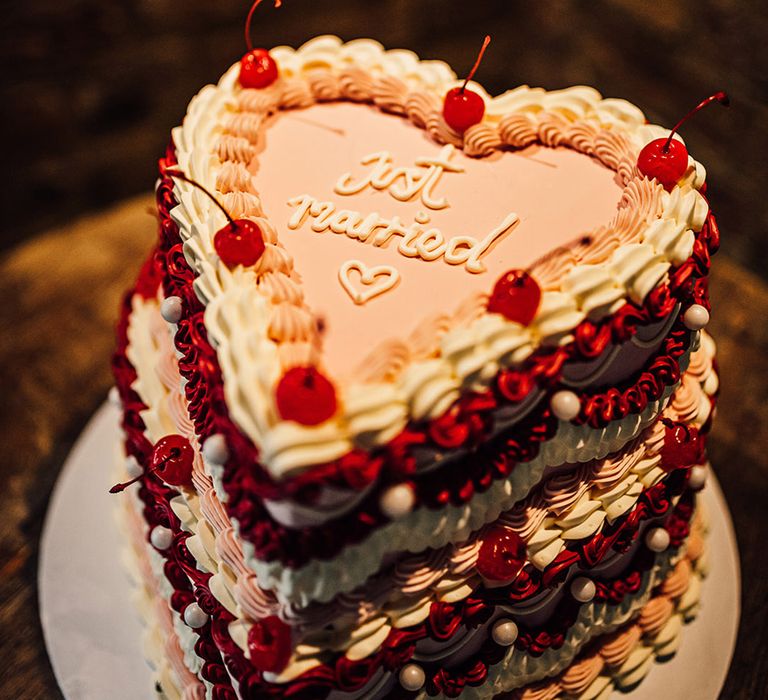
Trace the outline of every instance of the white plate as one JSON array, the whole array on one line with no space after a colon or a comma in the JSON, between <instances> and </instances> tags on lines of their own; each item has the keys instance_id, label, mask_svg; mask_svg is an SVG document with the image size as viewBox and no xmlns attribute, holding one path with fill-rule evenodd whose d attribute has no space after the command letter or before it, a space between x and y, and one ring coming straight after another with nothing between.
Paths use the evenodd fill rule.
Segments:
<instances>
[{"instance_id":1,"label":"white plate","mask_svg":"<svg viewBox=\"0 0 768 700\"><path fill-rule=\"evenodd\" d=\"M118 410L105 403L92 418L67 459L51 500L42 538L38 581L41 617L45 640L56 677L66 700L137 700L153 698L151 672L144 659L140 642L142 627L131 601L131 586L121 567L121 541L112 512L117 496L107 493L114 475L113 462L118 436ZM711 572L703 587L702 608L698 618L684 628L680 651L670 662L654 665L647 678L632 692L618 697L635 700L646 698L716 700L726 676L736 639L740 605L740 576L736 543L728 510L718 484L712 478L704 494L710 517L711 532L708 541Z\"/></svg>"}]
</instances>

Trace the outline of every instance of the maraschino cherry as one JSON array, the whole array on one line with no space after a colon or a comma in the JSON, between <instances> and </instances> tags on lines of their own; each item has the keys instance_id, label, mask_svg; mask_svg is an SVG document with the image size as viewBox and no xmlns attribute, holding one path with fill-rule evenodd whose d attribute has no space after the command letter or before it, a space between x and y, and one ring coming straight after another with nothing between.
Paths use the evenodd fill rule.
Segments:
<instances>
[{"instance_id":1,"label":"maraschino cherry","mask_svg":"<svg viewBox=\"0 0 768 700\"><path fill-rule=\"evenodd\" d=\"M526 561L526 548L525 544L518 534L510 528L502 527L494 527L484 538L478 554L477 565L478 573L486 580L497 582L508 582L513 580L521 573Z\"/></svg>"},{"instance_id":2,"label":"maraschino cherry","mask_svg":"<svg viewBox=\"0 0 768 700\"><path fill-rule=\"evenodd\" d=\"M668 420L664 420L665 430L664 443L660 454L662 468L668 471L680 468L685 468L700 463L703 458L702 451L703 445L697 428Z\"/></svg>"},{"instance_id":3,"label":"maraschino cherry","mask_svg":"<svg viewBox=\"0 0 768 700\"><path fill-rule=\"evenodd\" d=\"M126 488L140 479L146 474L155 473L168 484L174 486L182 486L191 483L194 455L194 451L187 439L178 434L172 434L162 438L156 443L151 456L150 465L146 472L139 475L127 482L115 485L110 489L110 493L120 493Z\"/></svg>"},{"instance_id":4,"label":"maraschino cherry","mask_svg":"<svg viewBox=\"0 0 768 700\"><path fill-rule=\"evenodd\" d=\"M462 133L472 126L482 121L485 111L485 104L483 99L478 93L467 89L467 84L473 77L491 40L490 36L486 36L478 55L476 61L461 87L452 88L445 94L443 109L443 116L446 122L454 131Z\"/></svg>"},{"instance_id":5,"label":"maraschino cherry","mask_svg":"<svg viewBox=\"0 0 768 700\"><path fill-rule=\"evenodd\" d=\"M497 281L489 298L487 308L490 313L499 313L509 320L519 323L524 326L530 325L541 303L541 289L533 277L523 270L511 270L506 273Z\"/></svg>"},{"instance_id":6,"label":"maraschino cherry","mask_svg":"<svg viewBox=\"0 0 768 700\"><path fill-rule=\"evenodd\" d=\"M284 669L290 658L292 650L291 632L289 627L276 616L270 616L256 622L249 631L247 639L250 655L250 659L255 668L263 672L278 673Z\"/></svg>"},{"instance_id":7,"label":"maraschino cherry","mask_svg":"<svg viewBox=\"0 0 768 700\"><path fill-rule=\"evenodd\" d=\"M200 183L177 170L167 170L166 174L189 183L204 192L219 208L227 218L229 223L218 231L214 237L214 247L219 257L227 267L232 268L242 265L246 267L254 265L260 258L264 252L265 246L262 232L256 223L248 219L233 219L224 207L212 193Z\"/></svg>"},{"instance_id":8,"label":"maraschino cherry","mask_svg":"<svg viewBox=\"0 0 768 700\"><path fill-rule=\"evenodd\" d=\"M655 178L668 190L672 189L685 174L688 164L688 152L685 146L681 141L673 139L674 135L685 122L696 113L706 106L715 101L725 106L729 106L729 99L726 93L721 91L716 93L705 99L684 116L673 128L667 138L661 138L651 141L640 151L637 164L638 168L642 174L651 179Z\"/></svg>"},{"instance_id":9,"label":"maraschino cherry","mask_svg":"<svg viewBox=\"0 0 768 700\"><path fill-rule=\"evenodd\" d=\"M333 384L313 366L305 366L290 368L281 378L276 389L276 401L279 414L285 420L291 420L307 426L316 425L325 421L332 417L336 411L337 405L336 393Z\"/></svg>"},{"instance_id":10,"label":"maraschino cherry","mask_svg":"<svg viewBox=\"0 0 768 700\"><path fill-rule=\"evenodd\" d=\"M241 58L239 81L242 87L260 89L267 87L275 82L278 77L278 71L277 64L266 49L260 48L254 49L251 42L250 31L253 14L263 0L256 0L253 4L246 19L245 32L245 39L248 52ZM281 7L281 0L275 0L275 7Z\"/></svg>"}]
</instances>

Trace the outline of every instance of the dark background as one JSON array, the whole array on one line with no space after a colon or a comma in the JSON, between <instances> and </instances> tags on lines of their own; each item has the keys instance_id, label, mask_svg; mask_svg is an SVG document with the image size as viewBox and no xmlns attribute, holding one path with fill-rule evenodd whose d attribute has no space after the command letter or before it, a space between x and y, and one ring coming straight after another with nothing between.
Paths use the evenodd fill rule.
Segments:
<instances>
[{"instance_id":1,"label":"dark background","mask_svg":"<svg viewBox=\"0 0 768 700\"><path fill-rule=\"evenodd\" d=\"M762 239L768 225L768 200L760 191L766 182L768 143L768 52L768 13L766 3L740 0L612 0L521 2L498 0L286 0L278 11L266 0L257 11L253 33L255 45L298 44L319 33L335 33L346 39L372 36L389 48L410 47L424 58L443 58L461 74L470 66L485 32L494 36L478 78L493 94L523 83L552 89L580 83L596 86L605 96L622 96L642 107L650 120L670 126L699 100L719 89L726 89L734 100L731 111L710 108L682 131L697 159L706 164L711 176L713 205L727 227L726 252L764 276L768 254ZM172 127L180 121L190 98L204 83L213 81L244 52L242 27L249 0L30 0L4 3L0 61L4 174L0 245L3 249L45 228L152 187L155 163Z\"/></svg>"},{"instance_id":2,"label":"dark background","mask_svg":"<svg viewBox=\"0 0 768 700\"><path fill-rule=\"evenodd\" d=\"M40 528L57 475L70 447L110 386L109 362L119 294L129 284L151 244L153 222L146 213L155 176L155 163L193 94L205 83L214 81L245 51L241 28L250 0L8 0L0 3L0 131L3 135L0 243L0 549L0 697L27 700L60 698L46 656L38 620L35 584ZM731 508L742 558L744 612L738 646L722 698L768 698L768 560L763 553L768 536L768 422L764 418L768 401L768 265L768 198L765 194L768 150L768 3L733 0L550 0L519 2L507 0L286 0L277 12L264 0L253 31L255 45L298 44L319 33L336 33L343 38L374 37L390 48L409 47L425 58L442 58L463 74L472 63L485 32L494 37L477 79L495 94L523 82L552 89L580 83L596 86L605 96L625 97L642 108L650 120L670 126L702 98L721 88L732 94L732 109L710 108L682 130L693 155L709 168L709 194L724 238L712 272L713 332L718 341L723 391L709 449Z\"/></svg>"}]
</instances>

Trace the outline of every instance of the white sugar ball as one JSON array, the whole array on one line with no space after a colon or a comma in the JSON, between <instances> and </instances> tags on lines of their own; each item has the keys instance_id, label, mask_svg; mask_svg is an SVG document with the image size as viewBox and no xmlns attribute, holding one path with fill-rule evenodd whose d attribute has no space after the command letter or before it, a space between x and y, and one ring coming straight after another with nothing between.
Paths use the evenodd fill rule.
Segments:
<instances>
[{"instance_id":1,"label":"white sugar ball","mask_svg":"<svg viewBox=\"0 0 768 700\"><path fill-rule=\"evenodd\" d=\"M596 587L593 581L585 577L578 577L573 580L570 587L571 594L576 601L583 603L590 602L594 597L596 593Z\"/></svg>"},{"instance_id":2,"label":"white sugar ball","mask_svg":"<svg viewBox=\"0 0 768 700\"><path fill-rule=\"evenodd\" d=\"M492 632L492 637L495 642L502 646L511 646L516 640L518 636L518 627L514 622L508 619L500 619L493 625Z\"/></svg>"},{"instance_id":3,"label":"white sugar ball","mask_svg":"<svg viewBox=\"0 0 768 700\"><path fill-rule=\"evenodd\" d=\"M208 463L221 466L226 463L229 457L229 453L224 435L218 434L214 434L207 438L203 444L202 453L204 458Z\"/></svg>"},{"instance_id":4,"label":"white sugar ball","mask_svg":"<svg viewBox=\"0 0 768 700\"><path fill-rule=\"evenodd\" d=\"M173 535L171 530L163 526L155 526L150 533L150 541L153 546L159 550L165 550L169 548L172 542Z\"/></svg>"},{"instance_id":5,"label":"white sugar ball","mask_svg":"<svg viewBox=\"0 0 768 700\"><path fill-rule=\"evenodd\" d=\"M565 421L571 421L579 415L581 406L579 398L574 392L566 390L562 390L555 393L552 397L550 404L552 411L558 419Z\"/></svg>"},{"instance_id":6,"label":"white sugar ball","mask_svg":"<svg viewBox=\"0 0 768 700\"><path fill-rule=\"evenodd\" d=\"M706 484L708 473L707 467L703 465L696 465L691 468L688 485L693 491L699 491L703 489Z\"/></svg>"},{"instance_id":7,"label":"white sugar ball","mask_svg":"<svg viewBox=\"0 0 768 700\"><path fill-rule=\"evenodd\" d=\"M699 304L693 304L684 312L683 319L684 324L689 330L697 331L706 327L710 320L710 315L706 308Z\"/></svg>"},{"instance_id":8,"label":"white sugar ball","mask_svg":"<svg viewBox=\"0 0 768 700\"><path fill-rule=\"evenodd\" d=\"M399 681L403 688L409 691L416 691L422 688L425 682L426 678L424 670L418 664L408 664L402 668L399 674Z\"/></svg>"},{"instance_id":9,"label":"white sugar ball","mask_svg":"<svg viewBox=\"0 0 768 700\"><path fill-rule=\"evenodd\" d=\"M667 530L661 527L657 527L648 531L645 537L646 546L652 551L658 553L665 551L670 546L670 536Z\"/></svg>"},{"instance_id":10,"label":"white sugar ball","mask_svg":"<svg viewBox=\"0 0 768 700\"><path fill-rule=\"evenodd\" d=\"M208 616L200 607L197 603L193 602L188 605L184 611L183 616L184 622L190 627L194 629L203 628L208 621Z\"/></svg>"},{"instance_id":11,"label":"white sugar ball","mask_svg":"<svg viewBox=\"0 0 768 700\"><path fill-rule=\"evenodd\" d=\"M178 323L181 319L182 313L182 301L180 297L176 296L170 296L162 301L160 308L160 312L162 317L166 322L174 324Z\"/></svg>"},{"instance_id":12,"label":"white sugar ball","mask_svg":"<svg viewBox=\"0 0 768 700\"><path fill-rule=\"evenodd\" d=\"M408 514L412 510L415 503L415 495L411 486L405 483L401 483L387 489L382 495L380 501L380 507L382 512L389 518L394 520L402 517Z\"/></svg>"}]
</instances>

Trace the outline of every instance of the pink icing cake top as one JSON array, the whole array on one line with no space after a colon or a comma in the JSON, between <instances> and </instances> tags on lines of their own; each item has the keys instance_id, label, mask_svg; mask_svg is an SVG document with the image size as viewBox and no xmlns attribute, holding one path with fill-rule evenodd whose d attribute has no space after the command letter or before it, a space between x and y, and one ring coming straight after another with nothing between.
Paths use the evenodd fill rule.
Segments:
<instances>
[{"instance_id":1,"label":"pink icing cake top","mask_svg":"<svg viewBox=\"0 0 768 700\"><path fill-rule=\"evenodd\" d=\"M533 146L480 159L469 158L462 151L435 143L424 130L369 106L336 103L313 106L299 112L282 112L270 118L261 133L250 167L266 216L274 223L281 242L294 259L310 308L325 321L324 363L337 378L347 375L387 338L405 338L430 318L455 312L460 305L489 292L500 275L512 268L525 268L550 251L609 220L615 214L622 189L615 172L590 157L569 149ZM436 228L448 242L458 236L470 236L478 241L476 258L448 265L435 237L417 253L415 236L409 242L407 230L415 232ZM385 244L377 244L386 236L384 224L372 230L364 242L323 227L323 214L341 230L350 221L366 230L364 222L374 213L390 222L398 216L406 233L392 233ZM347 261L360 261L365 267L388 266L387 274L374 279L372 284L395 285L359 304L353 300L354 291L372 292L372 285L364 285L358 268L347 274L347 290L338 277ZM390 169L375 188L371 177L378 162L405 169L397 178ZM454 249L463 258L473 244L469 242ZM401 191L410 181L413 192ZM349 217L340 217L341 210L351 212ZM481 248L483 239L493 244ZM422 258L438 254L431 262ZM310 153L312 167L305 167Z\"/></svg>"}]
</instances>

